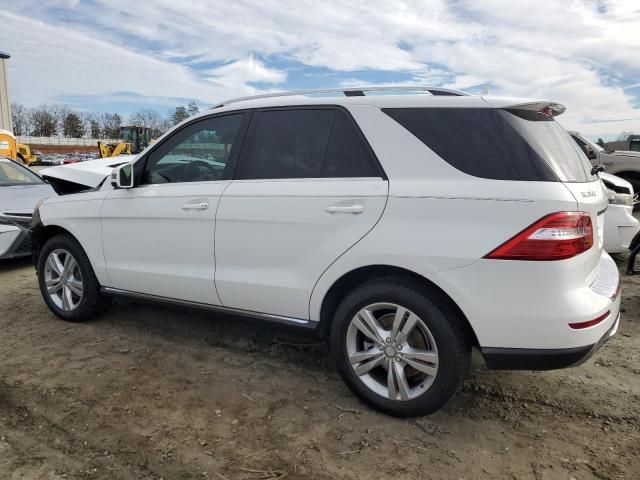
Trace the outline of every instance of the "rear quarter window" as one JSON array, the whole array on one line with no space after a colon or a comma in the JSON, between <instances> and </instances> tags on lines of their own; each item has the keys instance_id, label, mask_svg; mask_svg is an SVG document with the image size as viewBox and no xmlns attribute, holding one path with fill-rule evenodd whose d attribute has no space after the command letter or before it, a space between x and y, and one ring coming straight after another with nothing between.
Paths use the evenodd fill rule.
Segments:
<instances>
[{"instance_id":1,"label":"rear quarter window","mask_svg":"<svg viewBox=\"0 0 640 480\"><path fill-rule=\"evenodd\" d=\"M488 179L530 181L559 181L558 177L537 151L525 140L507 119L508 112L490 108L395 108L382 110L388 115L403 126L450 165L467 174Z\"/></svg>"}]
</instances>

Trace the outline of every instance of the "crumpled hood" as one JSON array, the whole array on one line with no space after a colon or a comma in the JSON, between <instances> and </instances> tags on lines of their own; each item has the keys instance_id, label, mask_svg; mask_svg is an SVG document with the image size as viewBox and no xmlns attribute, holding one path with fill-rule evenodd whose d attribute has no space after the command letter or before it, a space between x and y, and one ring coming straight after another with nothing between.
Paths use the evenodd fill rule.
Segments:
<instances>
[{"instance_id":1,"label":"crumpled hood","mask_svg":"<svg viewBox=\"0 0 640 480\"><path fill-rule=\"evenodd\" d=\"M6 186L0 187L0 215L4 214L32 215L36 204L41 200L48 197L57 196L51 185L46 184L40 185L26 185Z\"/></svg>"},{"instance_id":2,"label":"crumpled hood","mask_svg":"<svg viewBox=\"0 0 640 480\"><path fill-rule=\"evenodd\" d=\"M598 174L600 178L604 181L612 184L617 187L629 189L630 193L633 189L631 183L624 179L620 177L604 172L599 172Z\"/></svg>"},{"instance_id":3,"label":"crumpled hood","mask_svg":"<svg viewBox=\"0 0 640 480\"><path fill-rule=\"evenodd\" d=\"M135 155L119 155L119 156L102 159L91 160L70 164L56 166L40 170L39 173L44 179L56 179L83 185L90 188L95 188L110 174L115 167L125 163L133 161L137 156Z\"/></svg>"}]
</instances>

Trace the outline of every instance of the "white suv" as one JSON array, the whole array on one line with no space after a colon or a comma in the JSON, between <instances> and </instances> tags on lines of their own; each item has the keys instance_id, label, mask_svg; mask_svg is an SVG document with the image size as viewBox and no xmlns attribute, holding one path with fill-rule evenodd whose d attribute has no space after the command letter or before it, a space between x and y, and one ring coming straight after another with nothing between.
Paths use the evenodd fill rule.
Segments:
<instances>
[{"instance_id":1,"label":"white suv","mask_svg":"<svg viewBox=\"0 0 640 480\"><path fill-rule=\"evenodd\" d=\"M565 107L553 102L478 96L425 86L418 95L363 95L368 89L344 90L345 96L300 92L229 101L181 123L130 162L114 169L111 180L90 191L48 199L35 210L33 222L34 254L41 292L51 311L67 321L83 321L95 316L111 296L120 295L243 314L313 330L329 338L339 371L353 392L373 407L394 415L409 416L431 413L445 404L461 383L473 346L480 348L489 369L550 369L582 362L616 332L619 320L619 278L616 265L603 250L603 217L608 197L585 155L554 119Z\"/></svg>"}]
</instances>

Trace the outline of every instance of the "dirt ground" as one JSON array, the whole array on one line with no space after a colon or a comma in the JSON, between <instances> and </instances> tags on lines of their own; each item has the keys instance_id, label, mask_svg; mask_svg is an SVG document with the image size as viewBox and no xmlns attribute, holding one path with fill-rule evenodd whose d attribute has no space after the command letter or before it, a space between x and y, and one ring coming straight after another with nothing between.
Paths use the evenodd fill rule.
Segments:
<instances>
[{"instance_id":1,"label":"dirt ground","mask_svg":"<svg viewBox=\"0 0 640 480\"><path fill-rule=\"evenodd\" d=\"M400 420L375 413L353 397L332 368L327 347L311 336L238 318L119 300L107 314L87 324L63 323L49 312L40 298L33 269L26 260L0 263L0 479L212 479L216 480L298 478L329 479L640 479L640 277L624 277L623 318L619 334L584 366L553 372L488 372L477 357L462 391L438 414L414 420Z\"/></svg>"}]
</instances>

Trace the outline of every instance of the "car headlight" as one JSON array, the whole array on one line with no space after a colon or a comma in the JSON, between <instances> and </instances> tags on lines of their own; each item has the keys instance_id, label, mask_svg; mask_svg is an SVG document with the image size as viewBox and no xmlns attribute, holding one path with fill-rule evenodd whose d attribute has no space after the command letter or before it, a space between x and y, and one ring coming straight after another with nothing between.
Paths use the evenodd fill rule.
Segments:
<instances>
[{"instance_id":1,"label":"car headlight","mask_svg":"<svg viewBox=\"0 0 640 480\"><path fill-rule=\"evenodd\" d=\"M620 194L610 189L606 189L607 197L610 204L618 205L633 206L634 204L633 197L629 194Z\"/></svg>"}]
</instances>

